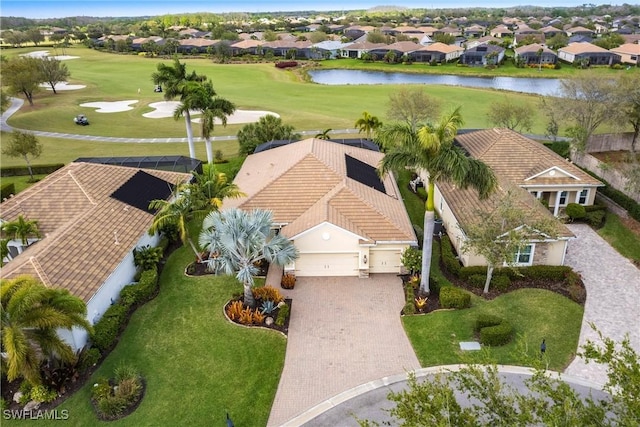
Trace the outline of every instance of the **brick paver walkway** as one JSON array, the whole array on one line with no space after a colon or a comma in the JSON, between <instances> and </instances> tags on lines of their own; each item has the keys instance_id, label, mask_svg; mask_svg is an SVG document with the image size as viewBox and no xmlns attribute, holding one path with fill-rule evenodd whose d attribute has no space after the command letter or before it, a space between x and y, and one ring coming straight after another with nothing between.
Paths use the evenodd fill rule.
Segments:
<instances>
[{"instance_id":1,"label":"brick paver walkway","mask_svg":"<svg viewBox=\"0 0 640 427\"><path fill-rule=\"evenodd\" d=\"M589 226L582 224L570 224L569 228L578 237L569 243L566 264L581 274L587 290L587 297L579 342L581 346L588 339L599 343L598 336L589 325L590 321L594 323L604 336L620 341L628 333L633 347L640 355L640 270L617 252L593 230ZM565 373L603 384L607 381L605 367L592 363L586 364L581 358L576 358L565 371Z\"/></svg>"},{"instance_id":2,"label":"brick paver walkway","mask_svg":"<svg viewBox=\"0 0 640 427\"><path fill-rule=\"evenodd\" d=\"M369 381L419 368L419 363L402 326L399 314L404 304L404 297L399 277L379 274L366 279L341 277L319 278L298 278L295 289L286 292L293 300L285 364L267 426L279 426L308 409L341 392Z\"/></svg>"}]
</instances>

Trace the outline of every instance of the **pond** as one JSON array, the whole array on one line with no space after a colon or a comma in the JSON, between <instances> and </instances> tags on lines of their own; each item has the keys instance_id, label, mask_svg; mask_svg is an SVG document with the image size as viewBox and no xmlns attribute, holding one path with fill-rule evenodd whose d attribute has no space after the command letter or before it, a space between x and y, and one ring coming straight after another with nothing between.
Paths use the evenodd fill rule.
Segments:
<instances>
[{"instance_id":1,"label":"pond","mask_svg":"<svg viewBox=\"0 0 640 427\"><path fill-rule=\"evenodd\" d=\"M350 70L334 70L311 70L309 74L313 82L328 85L355 85L378 84L412 84L447 85L505 90L548 96L559 93L560 79L542 78L490 77L477 77L462 75L450 75L416 74L411 73Z\"/></svg>"}]
</instances>

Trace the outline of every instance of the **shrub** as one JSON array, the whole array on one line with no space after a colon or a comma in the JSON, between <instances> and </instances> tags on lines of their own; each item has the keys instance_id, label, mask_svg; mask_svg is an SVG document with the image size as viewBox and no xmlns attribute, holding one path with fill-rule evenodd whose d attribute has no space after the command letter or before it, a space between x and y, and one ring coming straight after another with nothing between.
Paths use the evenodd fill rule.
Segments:
<instances>
[{"instance_id":1,"label":"shrub","mask_svg":"<svg viewBox=\"0 0 640 427\"><path fill-rule=\"evenodd\" d=\"M507 343L511 340L513 332L513 327L506 321L504 321L498 325L485 327L480 330L480 343L491 346L498 346L503 345Z\"/></svg>"},{"instance_id":2,"label":"shrub","mask_svg":"<svg viewBox=\"0 0 640 427\"><path fill-rule=\"evenodd\" d=\"M422 256L422 252L418 248L412 247L407 247L403 252L401 256L401 262L404 267L412 274L421 270Z\"/></svg>"},{"instance_id":3,"label":"shrub","mask_svg":"<svg viewBox=\"0 0 640 427\"><path fill-rule=\"evenodd\" d=\"M91 347L84 354L80 362L80 369L85 370L97 364L100 359L102 355L99 349L95 347Z\"/></svg>"},{"instance_id":4,"label":"shrub","mask_svg":"<svg viewBox=\"0 0 640 427\"><path fill-rule=\"evenodd\" d=\"M257 308L253 313L253 319L252 323L258 325L262 324L263 323L266 316L259 310Z\"/></svg>"},{"instance_id":5,"label":"shrub","mask_svg":"<svg viewBox=\"0 0 640 427\"><path fill-rule=\"evenodd\" d=\"M245 307L240 313L238 320L238 322L244 325L249 325L253 323L253 310L249 307Z\"/></svg>"},{"instance_id":6,"label":"shrub","mask_svg":"<svg viewBox=\"0 0 640 427\"><path fill-rule=\"evenodd\" d=\"M10 197L11 195L15 194L15 187L14 183L11 183L3 185L0 188L0 200L3 200Z\"/></svg>"},{"instance_id":7,"label":"shrub","mask_svg":"<svg viewBox=\"0 0 640 427\"><path fill-rule=\"evenodd\" d=\"M468 267L460 267L458 277L463 280L468 280L471 276L480 275L486 276L487 272L487 266L472 266Z\"/></svg>"},{"instance_id":8,"label":"shrub","mask_svg":"<svg viewBox=\"0 0 640 427\"><path fill-rule=\"evenodd\" d=\"M402 311L403 314L406 315L411 315L415 314L416 310L415 304L413 302L410 302L406 303Z\"/></svg>"},{"instance_id":9,"label":"shrub","mask_svg":"<svg viewBox=\"0 0 640 427\"><path fill-rule=\"evenodd\" d=\"M226 313L230 320L234 321L239 320L241 314L244 308L242 301L237 300L232 302L228 305L226 309Z\"/></svg>"},{"instance_id":10,"label":"shrub","mask_svg":"<svg viewBox=\"0 0 640 427\"><path fill-rule=\"evenodd\" d=\"M120 304L128 307L136 304L140 304L146 302L153 296L157 289L158 281L158 274L157 270L154 266L152 269L143 271L140 276L139 283L129 285L123 288L120 293Z\"/></svg>"},{"instance_id":11,"label":"shrub","mask_svg":"<svg viewBox=\"0 0 640 427\"><path fill-rule=\"evenodd\" d=\"M486 280L486 275L476 274L474 274L467 279L468 283L473 287L478 288L483 288Z\"/></svg>"},{"instance_id":12,"label":"shrub","mask_svg":"<svg viewBox=\"0 0 640 427\"><path fill-rule=\"evenodd\" d=\"M262 287L257 287L252 289L253 294L255 299L260 299L264 301L272 301L276 304L280 303L280 302L284 301L284 297L279 290L271 286L264 286Z\"/></svg>"},{"instance_id":13,"label":"shrub","mask_svg":"<svg viewBox=\"0 0 640 427\"><path fill-rule=\"evenodd\" d=\"M502 292L506 291L510 286L511 285L511 281L509 277L510 276L499 274L501 275L494 275L491 280L490 286Z\"/></svg>"},{"instance_id":14,"label":"shrub","mask_svg":"<svg viewBox=\"0 0 640 427\"><path fill-rule=\"evenodd\" d=\"M605 211L598 210L600 211L595 211L587 212L586 215L586 219L590 226L594 227L595 228L600 228L603 224L606 215Z\"/></svg>"},{"instance_id":15,"label":"shrub","mask_svg":"<svg viewBox=\"0 0 640 427\"><path fill-rule=\"evenodd\" d=\"M294 275L290 273L285 273L287 274L284 274L281 280L281 287L285 289L294 289L296 279L295 275Z\"/></svg>"},{"instance_id":16,"label":"shrub","mask_svg":"<svg viewBox=\"0 0 640 427\"><path fill-rule=\"evenodd\" d=\"M489 326L493 326L501 324L505 320L501 317L496 315L483 313L476 318L474 329L477 333L482 329Z\"/></svg>"},{"instance_id":17,"label":"shrub","mask_svg":"<svg viewBox=\"0 0 640 427\"><path fill-rule=\"evenodd\" d=\"M163 235L160 239L157 247L162 249L163 256L165 254L170 242L168 237Z\"/></svg>"},{"instance_id":18,"label":"shrub","mask_svg":"<svg viewBox=\"0 0 640 427\"><path fill-rule=\"evenodd\" d=\"M461 289L454 287L445 287L440 290L440 303L443 308L452 308L461 309L470 307L471 297L469 293Z\"/></svg>"},{"instance_id":19,"label":"shrub","mask_svg":"<svg viewBox=\"0 0 640 427\"><path fill-rule=\"evenodd\" d=\"M133 252L134 258L134 266L140 267L144 270L148 270L156 267L162 258L163 254L162 248L158 247L151 247L152 246L148 245L143 246L134 248Z\"/></svg>"},{"instance_id":20,"label":"shrub","mask_svg":"<svg viewBox=\"0 0 640 427\"><path fill-rule=\"evenodd\" d=\"M0 168L0 177L20 176L24 176L29 175L29 171L28 167L24 166L8 166ZM34 175L45 174L50 174L63 167L65 165L62 163L57 163L55 164L32 165L31 167Z\"/></svg>"},{"instance_id":21,"label":"shrub","mask_svg":"<svg viewBox=\"0 0 640 427\"><path fill-rule=\"evenodd\" d=\"M457 277L461 276L460 275L460 271L462 267L453 250L453 248L448 236L444 235L441 239L441 247L442 261L444 266L449 272Z\"/></svg>"},{"instance_id":22,"label":"shrub","mask_svg":"<svg viewBox=\"0 0 640 427\"><path fill-rule=\"evenodd\" d=\"M517 271L521 273L524 278L535 280L545 280L562 281L568 272L572 271L571 267L565 266L555 266L537 265L534 266L518 268Z\"/></svg>"},{"instance_id":23,"label":"shrub","mask_svg":"<svg viewBox=\"0 0 640 427\"><path fill-rule=\"evenodd\" d=\"M581 219L585 217L586 216L586 212L585 207L579 204L575 203L569 203L566 207L564 212L568 215L571 220Z\"/></svg>"},{"instance_id":24,"label":"shrub","mask_svg":"<svg viewBox=\"0 0 640 427\"><path fill-rule=\"evenodd\" d=\"M269 315L270 314L275 311L277 307L275 303L272 301L266 300L262 302L260 309L261 313Z\"/></svg>"},{"instance_id":25,"label":"shrub","mask_svg":"<svg viewBox=\"0 0 640 427\"><path fill-rule=\"evenodd\" d=\"M38 385L33 387L30 391L29 395L31 400L38 402L43 402L47 403L52 401L57 398L57 392L52 390L47 389L44 385Z\"/></svg>"},{"instance_id":26,"label":"shrub","mask_svg":"<svg viewBox=\"0 0 640 427\"><path fill-rule=\"evenodd\" d=\"M298 63L297 61L280 61L275 64L275 66L278 68L282 69L286 68L295 67L299 64Z\"/></svg>"},{"instance_id":27,"label":"shrub","mask_svg":"<svg viewBox=\"0 0 640 427\"><path fill-rule=\"evenodd\" d=\"M115 378L112 383L108 380L104 378L100 379L94 385L91 396L95 409L101 419L115 419L121 416L127 408L136 403L140 397L143 389L142 379L137 371L129 365L119 365L115 370ZM116 385L112 386L113 382Z\"/></svg>"},{"instance_id":28,"label":"shrub","mask_svg":"<svg viewBox=\"0 0 640 427\"><path fill-rule=\"evenodd\" d=\"M275 324L278 326L284 326L284 325L289 314L289 310L290 310L288 305L284 305L282 306L281 306L278 312L277 319L276 317Z\"/></svg>"},{"instance_id":29,"label":"shrub","mask_svg":"<svg viewBox=\"0 0 640 427\"><path fill-rule=\"evenodd\" d=\"M91 336L93 344L99 351L103 352L111 347L115 341L122 325L124 324L128 310L128 307L121 304L115 304L110 306L99 321L94 326L94 330Z\"/></svg>"},{"instance_id":30,"label":"shrub","mask_svg":"<svg viewBox=\"0 0 640 427\"><path fill-rule=\"evenodd\" d=\"M433 275L430 275L429 284L430 289L430 293L434 295L439 295L440 291L443 286L439 278Z\"/></svg>"}]
</instances>

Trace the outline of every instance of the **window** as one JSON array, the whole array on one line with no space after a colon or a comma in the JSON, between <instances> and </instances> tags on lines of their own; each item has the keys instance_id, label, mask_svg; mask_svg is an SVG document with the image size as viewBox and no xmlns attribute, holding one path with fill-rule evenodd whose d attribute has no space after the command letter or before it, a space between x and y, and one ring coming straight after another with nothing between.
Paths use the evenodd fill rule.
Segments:
<instances>
[{"instance_id":1,"label":"window","mask_svg":"<svg viewBox=\"0 0 640 427\"><path fill-rule=\"evenodd\" d=\"M533 259L533 244L528 244L518 249L514 255L514 261L516 265L532 265Z\"/></svg>"},{"instance_id":2,"label":"window","mask_svg":"<svg viewBox=\"0 0 640 427\"><path fill-rule=\"evenodd\" d=\"M539 198L540 197L540 193L538 191L534 190L530 190L529 192L536 198Z\"/></svg>"},{"instance_id":3,"label":"window","mask_svg":"<svg viewBox=\"0 0 640 427\"><path fill-rule=\"evenodd\" d=\"M567 191L563 191L558 194L559 199L559 205L561 206L565 206L567 203Z\"/></svg>"},{"instance_id":4,"label":"window","mask_svg":"<svg viewBox=\"0 0 640 427\"><path fill-rule=\"evenodd\" d=\"M589 189L583 189L579 194L578 192L577 203L583 205L585 205L586 204L588 199Z\"/></svg>"}]
</instances>

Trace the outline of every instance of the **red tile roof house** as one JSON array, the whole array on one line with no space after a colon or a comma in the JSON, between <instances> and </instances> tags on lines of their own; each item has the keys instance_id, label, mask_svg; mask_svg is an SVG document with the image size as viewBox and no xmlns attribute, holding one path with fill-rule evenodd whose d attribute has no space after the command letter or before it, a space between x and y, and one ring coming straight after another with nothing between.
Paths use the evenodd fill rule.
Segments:
<instances>
[{"instance_id":1,"label":"red tile roof house","mask_svg":"<svg viewBox=\"0 0 640 427\"><path fill-rule=\"evenodd\" d=\"M465 225L472 221L477 211L495 206L508 190L514 190L522 209L534 218L559 216L568 203L576 203L587 206L594 203L597 188L603 184L560 156L545 147L540 143L525 137L518 133L507 129L487 129L457 134L455 142L471 155L483 161L492 169L498 178L500 187L488 200L481 201L474 190L457 188L453 185L441 182L436 185L434 201L436 209L442 219L446 230L464 265L486 265L484 258L470 253L462 253L461 249L466 238L464 233ZM555 238L539 236L533 238L518 256L519 265L533 265L537 264L560 265L564 263L568 239L575 237L567 228L559 223L559 235ZM421 173L423 179L427 182L429 177ZM546 209L541 201L545 202L550 208Z\"/></svg>"},{"instance_id":2,"label":"red tile roof house","mask_svg":"<svg viewBox=\"0 0 640 427\"><path fill-rule=\"evenodd\" d=\"M611 65L615 63L619 63L621 58L620 55L590 43L579 43L571 43L567 46L559 49L558 54L559 59L572 63L581 60L586 60L589 65Z\"/></svg>"},{"instance_id":3,"label":"red tile roof house","mask_svg":"<svg viewBox=\"0 0 640 427\"><path fill-rule=\"evenodd\" d=\"M244 210L268 209L273 212L274 223L278 224L281 233L291 239L299 251L299 259L284 268L298 276L352 276L366 278L371 273L401 273L401 252L408 247L417 245L417 240L393 175L379 176L376 169L383 156L380 152L313 138L304 140L252 154L247 157L233 182L247 195L240 199L225 199L222 209L239 208Z\"/></svg>"},{"instance_id":4,"label":"red tile roof house","mask_svg":"<svg viewBox=\"0 0 640 427\"><path fill-rule=\"evenodd\" d=\"M87 320L93 325L118 297L121 289L132 282L136 271L133 261L133 249L139 246L157 244L158 236L149 236L147 232L155 215L147 209L151 200L170 197L172 185L192 179L190 174L79 162L74 162L58 170L32 186L0 204L0 217L2 221L14 221L20 214L29 220L37 220L43 238L29 246L2 268L2 278L12 278L24 274L33 275L47 287L64 288L87 303ZM75 329L71 331L61 330L60 334L75 349L83 348L89 338L84 330Z\"/></svg>"}]
</instances>

